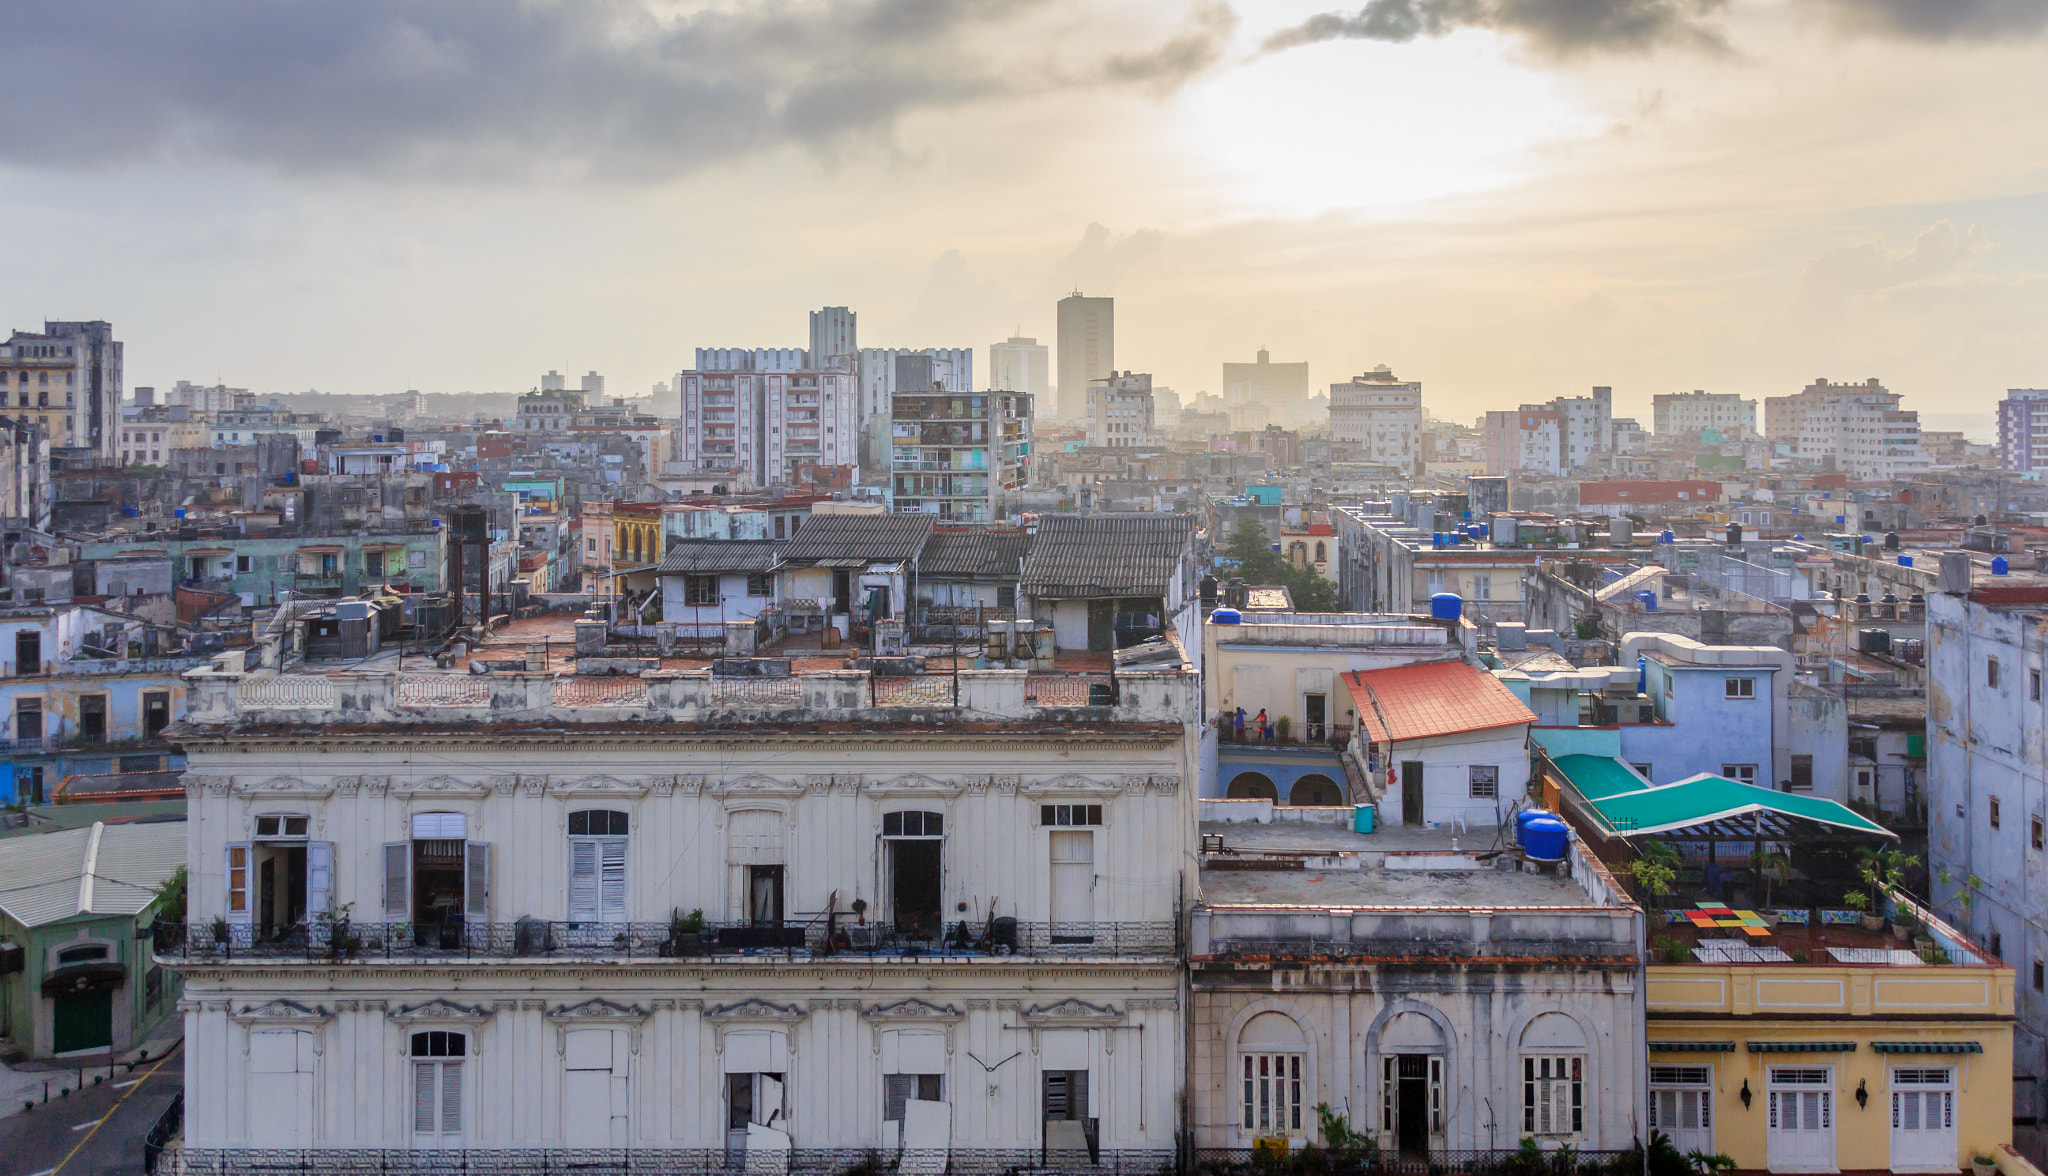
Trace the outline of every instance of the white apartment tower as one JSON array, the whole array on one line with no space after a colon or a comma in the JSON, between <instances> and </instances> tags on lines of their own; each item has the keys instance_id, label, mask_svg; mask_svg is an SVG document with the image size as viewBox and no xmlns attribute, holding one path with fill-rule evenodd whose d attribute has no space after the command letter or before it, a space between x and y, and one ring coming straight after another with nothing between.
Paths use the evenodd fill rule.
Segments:
<instances>
[{"instance_id":1,"label":"white apartment tower","mask_svg":"<svg viewBox=\"0 0 2048 1176\"><path fill-rule=\"evenodd\" d=\"M809 313L809 349L811 365L822 370L834 366L828 361L842 357L853 357L859 354L857 342L857 313L844 306L823 308Z\"/></svg>"},{"instance_id":2,"label":"white apartment tower","mask_svg":"<svg viewBox=\"0 0 2048 1176\"><path fill-rule=\"evenodd\" d=\"M1012 336L1004 342L989 344L988 390L1027 392L1033 396L1033 405L1044 404L1050 385L1049 348L1030 337Z\"/></svg>"},{"instance_id":3,"label":"white apartment tower","mask_svg":"<svg viewBox=\"0 0 2048 1176\"><path fill-rule=\"evenodd\" d=\"M1151 374L1126 372L1089 382L1086 399L1087 444L1096 447L1128 447L1152 444L1155 439L1155 407Z\"/></svg>"},{"instance_id":4,"label":"white apartment tower","mask_svg":"<svg viewBox=\"0 0 2048 1176\"><path fill-rule=\"evenodd\" d=\"M1657 436L1694 435L1704 431L1714 431L1731 440L1747 438L1756 432L1756 402L1731 393L1713 394L1700 389L1686 393L1653 395L1653 430Z\"/></svg>"},{"instance_id":5,"label":"white apartment tower","mask_svg":"<svg viewBox=\"0 0 2048 1176\"><path fill-rule=\"evenodd\" d=\"M1331 441L1360 446L1366 461L1398 467L1405 473L1413 473L1419 453L1423 414L1420 382L1398 380L1386 365L1379 365L1370 372L1330 386Z\"/></svg>"},{"instance_id":6,"label":"white apartment tower","mask_svg":"<svg viewBox=\"0 0 2048 1176\"><path fill-rule=\"evenodd\" d=\"M679 394L681 424L675 435L676 460L696 472L736 474L757 487L788 482L800 466L835 467L857 465L860 419L855 373L846 370L818 371L781 365L779 353L761 352L758 366L735 367L748 353L698 349L699 368L679 373L673 383Z\"/></svg>"},{"instance_id":7,"label":"white apartment tower","mask_svg":"<svg viewBox=\"0 0 2048 1176\"><path fill-rule=\"evenodd\" d=\"M1899 409L1900 395L1884 388L1875 377L1860 384L1838 384L1820 378L1794 396L1766 398L1766 425L1770 439L1792 445L1794 454L1802 463L1829 465L1861 481L1893 481L1926 473L1929 465L1920 450L1918 412Z\"/></svg>"},{"instance_id":8,"label":"white apartment tower","mask_svg":"<svg viewBox=\"0 0 2048 1176\"><path fill-rule=\"evenodd\" d=\"M77 322L47 321L41 333L15 331L0 347L1 409L13 417L43 426L53 447L84 449L111 463L119 460L124 346L112 337L111 325L104 321Z\"/></svg>"},{"instance_id":9,"label":"white apartment tower","mask_svg":"<svg viewBox=\"0 0 2048 1176\"><path fill-rule=\"evenodd\" d=\"M1085 297L1078 291L1057 303L1057 363L1056 410L1052 415L1069 422L1083 420L1087 409L1086 395L1092 381L1115 376L1113 299L1108 297Z\"/></svg>"}]
</instances>

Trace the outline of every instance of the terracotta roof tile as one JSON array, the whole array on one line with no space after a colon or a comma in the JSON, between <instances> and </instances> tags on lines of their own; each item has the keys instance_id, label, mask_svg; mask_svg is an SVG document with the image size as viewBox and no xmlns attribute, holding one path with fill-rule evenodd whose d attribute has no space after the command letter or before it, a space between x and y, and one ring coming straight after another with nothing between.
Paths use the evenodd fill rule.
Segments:
<instances>
[{"instance_id":1,"label":"terracotta roof tile","mask_svg":"<svg viewBox=\"0 0 2048 1176\"><path fill-rule=\"evenodd\" d=\"M1374 742L1404 741L1536 722L1536 715L1493 676L1461 661L1446 661L1345 674L1359 717Z\"/></svg>"}]
</instances>

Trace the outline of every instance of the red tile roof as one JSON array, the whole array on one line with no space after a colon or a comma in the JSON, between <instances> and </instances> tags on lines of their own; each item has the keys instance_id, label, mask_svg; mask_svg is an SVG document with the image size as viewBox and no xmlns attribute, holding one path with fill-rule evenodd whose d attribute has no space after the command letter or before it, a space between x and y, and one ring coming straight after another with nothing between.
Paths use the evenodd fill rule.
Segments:
<instances>
[{"instance_id":1,"label":"red tile roof","mask_svg":"<svg viewBox=\"0 0 2048 1176\"><path fill-rule=\"evenodd\" d=\"M1404 741L1536 722L1536 716L1509 690L1489 674L1461 661L1448 661L1345 674L1359 718L1374 742Z\"/></svg>"}]
</instances>

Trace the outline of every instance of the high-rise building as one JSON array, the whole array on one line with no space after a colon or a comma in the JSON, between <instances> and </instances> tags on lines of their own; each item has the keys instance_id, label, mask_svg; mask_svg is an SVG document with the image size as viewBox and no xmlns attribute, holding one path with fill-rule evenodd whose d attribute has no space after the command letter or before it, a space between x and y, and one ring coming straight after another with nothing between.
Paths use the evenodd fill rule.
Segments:
<instances>
[{"instance_id":1,"label":"high-rise building","mask_svg":"<svg viewBox=\"0 0 2048 1176\"><path fill-rule=\"evenodd\" d=\"M600 403L604 393L604 378L594 370L585 374L580 380L580 389L584 396L586 405Z\"/></svg>"},{"instance_id":2,"label":"high-rise building","mask_svg":"<svg viewBox=\"0 0 2048 1176\"><path fill-rule=\"evenodd\" d=\"M0 347L0 376L5 382L0 400L19 419L32 421L46 429L51 447L85 449L110 462L118 460L122 400L123 344L113 339L111 325L104 321L46 321L42 333L16 332Z\"/></svg>"},{"instance_id":3,"label":"high-rise building","mask_svg":"<svg viewBox=\"0 0 2048 1176\"><path fill-rule=\"evenodd\" d=\"M1398 467L1404 472L1414 472L1419 449L1423 416L1419 381L1399 381L1385 364L1353 379L1330 385L1331 441L1361 446L1366 461Z\"/></svg>"},{"instance_id":4,"label":"high-rise building","mask_svg":"<svg viewBox=\"0 0 2048 1176\"><path fill-rule=\"evenodd\" d=\"M1657 436L1691 435L1706 431L1716 431L1729 440L1745 439L1756 432L1756 402L1731 393L1716 394L1696 390L1686 393L1653 395L1653 430Z\"/></svg>"},{"instance_id":5,"label":"high-rise building","mask_svg":"<svg viewBox=\"0 0 2048 1176\"><path fill-rule=\"evenodd\" d=\"M1034 405L1045 403L1050 384L1049 348L1028 337L1011 336L1007 341L989 345L988 389L995 391L1014 391L1030 393Z\"/></svg>"},{"instance_id":6,"label":"high-rise building","mask_svg":"<svg viewBox=\"0 0 2048 1176\"><path fill-rule=\"evenodd\" d=\"M1860 384L1838 384L1820 378L1794 396L1765 398L1766 432L1772 442L1790 445L1793 456L1805 464L1830 465L1860 480L1889 481L1925 473L1928 463L1920 451L1918 412L1898 408L1901 396L1884 388L1875 377Z\"/></svg>"},{"instance_id":7,"label":"high-rise building","mask_svg":"<svg viewBox=\"0 0 2048 1176\"><path fill-rule=\"evenodd\" d=\"M1150 444L1155 440L1155 407L1151 374L1126 372L1089 382L1086 398L1087 445L1101 447L1129 447Z\"/></svg>"},{"instance_id":8,"label":"high-rise building","mask_svg":"<svg viewBox=\"0 0 2048 1176\"><path fill-rule=\"evenodd\" d=\"M560 373L551 369L541 378L540 391L545 392L560 392L566 390L566 378Z\"/></svg>"},{"instance_id":9,"label":"high-rise building","mask_svg":"<svg viewBox=\"0 0 2048 1176\"><path fill-rule=\"evenodd\" d=\"M1255 363L1223 363L1223 396L1235 429L1248 429L1279 421L1304 422L1308 395L1308 366L1306 362L1272 363L1267 349L1260 348ZM1257 414L1244 411L1254 405L1265 408L1264 419L1253 419Z\"/></svg>"},{"instance_id":10,"label":"high-rise building","mask_svg":"<svg viewBox=\"0 0 2048 1176\"><path fill-rule=\"evenodd\" d=\"M857 313L844 306L823 308L809 313L809 349L811 366L823 370L834 367L830 360L858 355L857 332Z\"/></svg>"},{"instance_id":11,"label":"high-rise building","mask_svg":"<svg viewBox=\"0 0 2048 1176\"><path fill-rule=\"evenodd\" d=\"M789 484L800 466L840 467L858 464L859 408L853 372L734 367L722 364L679 373L673 382L679 392L681 423L675 435L676 460L698 472L743 474L755 485ZM727 358L698 350L700 366L708 358Z\"/></svg>"},{"instance_id":12,"label":"high-rise building","mask_svg":"<svg viewBox=\"0 0 2048 1176\"><path fill-rule=\"evenodd\" d=\"M2006 398L1998 405L1998 440L2000 468L2025 472L2048 469L2048 389L2016 389L2009 389Z\"/></svg>"},{"instance_id":13,"label":"high-rise building","mask_svg":"<svg viewBox=\"0 0 2048 1176\"><path fill-rule=\"evenodd\" d=\"M1027 480L1031 446L1032 399L1028 394L1004 391L974 393L900 391L892 397L892 487L894 508L900 512L930 513L948 521L987 522L998 518L1002 493L1020 489Z\"/></svg>"},{"instance_id":14,"label":"high-rise building","mask_svg":"<svg viewBox=\"0 0 2048 1176\"><path fill-rule=\"evenodd\" d=\"M1077 291L1057 304L1057 379L1055 417L1076 422L1087 414L1087 391L1092 380L1111 378L1115 373L1113 299L1109 297L1085 297Z\"/></svg>"}]
</instances>

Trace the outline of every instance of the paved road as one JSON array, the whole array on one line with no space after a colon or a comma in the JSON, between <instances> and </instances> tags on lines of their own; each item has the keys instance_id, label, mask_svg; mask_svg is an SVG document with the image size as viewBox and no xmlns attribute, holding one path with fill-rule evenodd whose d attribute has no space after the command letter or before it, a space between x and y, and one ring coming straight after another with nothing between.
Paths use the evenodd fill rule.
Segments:
<instances>
[{"instance_id":1,"label":"paved road","mask_svg":"<svg viewBox=\"0 0 2048 1176\"><path fill-rule=\"evenodd\" d=\"M141 1150L144 1137L182 1087L182 1049L127 1073L117 1073L111 1084L103 1083L36 1107L32 1113L17 1113L0 1120L0 1176L129 1176L141 1172Z\"/></svg>"}]
</instances>

